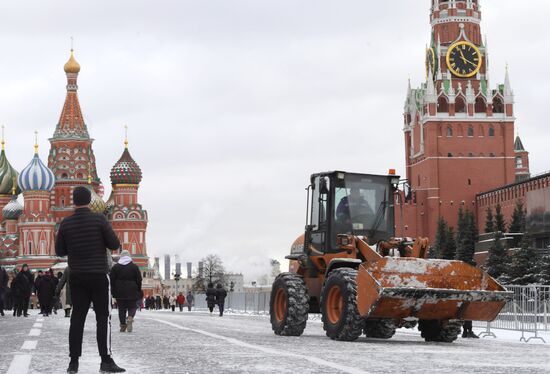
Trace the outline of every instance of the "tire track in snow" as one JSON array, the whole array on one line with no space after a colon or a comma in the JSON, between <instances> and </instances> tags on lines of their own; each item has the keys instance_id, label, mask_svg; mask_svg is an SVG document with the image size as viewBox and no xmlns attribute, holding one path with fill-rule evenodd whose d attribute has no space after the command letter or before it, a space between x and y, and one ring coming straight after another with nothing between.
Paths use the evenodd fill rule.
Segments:
<instances>
[{"instance_id":1,"label":"tire track in snow","mask_svg":"<svg viewBox=\"0 0 550 374\"><path fill-rule=\"evenodd\" d=\"M256 350L265 353L277 356L284 356L302 359L318 365L327 367L351 374L370 374L363 370L343 365L315 357L298 354L252 344L233 338L227 337L202 330L185 327L174 323L159 319L153 318L147 318L149 319L178 329L192 332L228 342L229 343L245 348Z\"/></svg>"}]
</instances>

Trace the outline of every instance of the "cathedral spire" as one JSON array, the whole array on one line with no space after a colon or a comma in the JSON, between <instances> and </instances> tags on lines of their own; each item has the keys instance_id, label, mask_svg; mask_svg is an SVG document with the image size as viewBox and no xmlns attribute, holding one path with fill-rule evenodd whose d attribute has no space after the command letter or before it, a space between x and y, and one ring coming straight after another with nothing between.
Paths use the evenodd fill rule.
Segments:
<instances>
[{"instance_id":1,"label":"cathedral spire","mask_svg":"<svg viewBox=\"0 0 550 374\"><path fill-rule=\"evenodd\" d=\"M64 68L67 78L67 94L63 108L54 135L54 139L62 138L63 139L89 139L89 135L83 117L77 94L78 87L77 80L81 67L74 57L74 50L71 48L69 60L65 63Z\"/></svg>"}]
</instances>

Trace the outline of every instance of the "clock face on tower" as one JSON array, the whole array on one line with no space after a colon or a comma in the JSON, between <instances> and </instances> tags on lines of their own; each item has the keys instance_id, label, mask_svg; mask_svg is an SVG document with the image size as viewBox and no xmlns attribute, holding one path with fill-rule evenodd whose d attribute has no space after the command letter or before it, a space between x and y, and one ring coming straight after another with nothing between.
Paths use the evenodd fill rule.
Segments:
<instances>
[{"instance_id":1,"label":"clock face on tower","mask_svg":"<svg viewBox=\"0 0 550 374\"><path fill-rule=\"evenodd\" d=\"M480 51L474 44L465 41L461 41L450 46L447 55L447 65L450 71L456 76L463 78L468 78L477 74L481 68L482 64L482 57Z\"/></svg>"}]
</instances>

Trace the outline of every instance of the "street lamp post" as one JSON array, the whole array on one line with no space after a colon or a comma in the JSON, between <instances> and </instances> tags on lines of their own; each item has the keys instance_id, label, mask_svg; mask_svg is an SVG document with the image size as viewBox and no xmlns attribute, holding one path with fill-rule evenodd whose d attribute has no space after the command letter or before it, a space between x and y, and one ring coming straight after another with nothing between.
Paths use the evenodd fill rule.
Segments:
<instances>
[{"instance_id":1,"label":"street lamp post","mask_svg":"<svg viewBox=\"0 0 550 374\"><path fill-rule=\"evenodd\" d=\"M176 296L179 295L178 290L178 283L181 278L181 275L178 273L176 273L174 277L174 278L176 282Z\"/></svg>"}]
</instances>

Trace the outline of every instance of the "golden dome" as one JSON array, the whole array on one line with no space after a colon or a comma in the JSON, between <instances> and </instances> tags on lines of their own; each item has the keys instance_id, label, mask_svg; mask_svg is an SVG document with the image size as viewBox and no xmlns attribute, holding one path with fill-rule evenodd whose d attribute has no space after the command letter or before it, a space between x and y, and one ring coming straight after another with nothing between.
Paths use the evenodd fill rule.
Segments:
<instances>
[{"instance_id":1,"label":"golden dome","mask_svg":"<svg viewBox=\"0 0 550 374\"><path fill-rule=\"evenodd\" d=\"M71 48L71 54L69 59L65 65L64 66L64 71L67 73L79 73L80 69L80 65L76 60L74 57L73 51Z\"/></svg>"}]
</instances>

